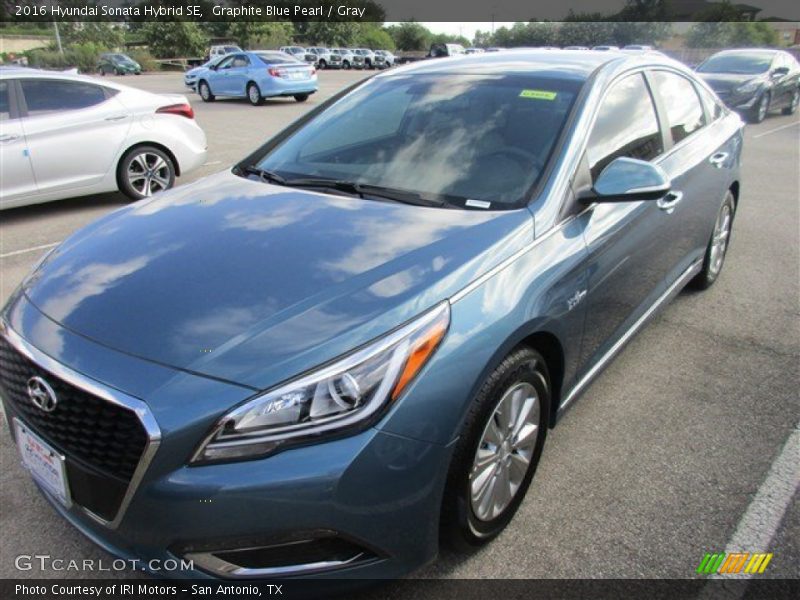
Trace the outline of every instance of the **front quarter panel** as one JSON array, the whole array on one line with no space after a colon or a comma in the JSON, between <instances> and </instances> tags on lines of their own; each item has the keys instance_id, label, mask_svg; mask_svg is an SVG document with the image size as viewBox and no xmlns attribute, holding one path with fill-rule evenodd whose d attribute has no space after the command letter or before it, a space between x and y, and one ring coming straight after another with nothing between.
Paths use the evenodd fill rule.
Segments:
<instances>
[{"instance_id":1,"label":"front quarter panel","mask_svg":"<svg viewBox=\"0 0 800 600\"><path fill-rule=\"evenodd\" d=\"M457 437L469 404L485 379L512 349L533 333L544 332L558 339L563 351L565 365L575 365L579 350L585 315L581 292L586 289L586 251L579 217L569 220L533 242L527 251L480 285L452 298L451 324L447 336L429 365L398 401L378 428L415 439L445 444ZM562 377L565 382L573 380L574 372L569 368Z\"/></svg>"}]
</instances>

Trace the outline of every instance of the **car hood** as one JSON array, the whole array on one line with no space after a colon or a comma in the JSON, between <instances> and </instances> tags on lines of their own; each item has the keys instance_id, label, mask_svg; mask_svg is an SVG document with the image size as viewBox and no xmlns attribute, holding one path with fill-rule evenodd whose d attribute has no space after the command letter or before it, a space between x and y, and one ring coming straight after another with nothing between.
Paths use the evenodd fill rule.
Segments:
<instances>
[{"instance_id":1,"label":"car hood","mask_svg":"<svg viewBox=\"0 0 800 600\"><path fill-rule=\"evenodd\" d=\"M761 75L743 74L702 73L697 73L715 92L727 92L751 81L761 81L765 78Z\"/></svg>"},{"instance_id":2,"label":"car hood","mask_svg":"<svg viewBox=\"0 0 800 600\"><path fill-rule=\"evenodd\" d=\"M386 332L440 302L532 240L532 215L526 210L488 212L430 208L331 195L270 185L224 172L118 210L73 235L53 252L23 286L26 297L44 314L67 329L113 349L173 367L262 389L320 364Z\"/></svg>"}]
</instances>

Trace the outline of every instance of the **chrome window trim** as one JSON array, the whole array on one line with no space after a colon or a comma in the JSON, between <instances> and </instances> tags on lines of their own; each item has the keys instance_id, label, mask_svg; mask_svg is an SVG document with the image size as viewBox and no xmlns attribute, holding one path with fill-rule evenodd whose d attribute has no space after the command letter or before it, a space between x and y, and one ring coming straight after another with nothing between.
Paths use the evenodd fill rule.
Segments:
<instances>
[{"instance_id":1,"label":"chrome window trim","mask_svg":"<svg viewBox=\"0 0 800 600\"><path fill-rule=\"evenodd\" d=\"M114 519L109 521L95 514L77 503L72 504L82 512L100 524L111 529L116 529L122 520L131 501L160 444L161 438L161 431L150 409L143 401L88 377L67 367L35 347L25 340L4 321L0 319L0 335L15 349L31 361L69 384L111 403L133 411L137 416L145 429L148 440Z\"/></svg>"}]
</instances>

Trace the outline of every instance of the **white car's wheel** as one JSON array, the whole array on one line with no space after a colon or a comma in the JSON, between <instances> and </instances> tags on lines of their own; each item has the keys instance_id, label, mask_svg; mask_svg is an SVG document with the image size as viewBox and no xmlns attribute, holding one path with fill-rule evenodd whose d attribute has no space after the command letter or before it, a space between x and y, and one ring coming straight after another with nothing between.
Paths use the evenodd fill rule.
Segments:
<instances>
[{"instance_id":1,"label":"white car's wheel","mask_svg":"<svg viewBox=\"0 0 800 600\"><path fill-rule=\"evenodd\" d=\"M174 185L176 174L175 166L171 158L161 149L151 146L138 146L127 152L120 162L118 170L118 179L121 191L132 199L137 200L151 196L155 193L170 189Z\"/></svg>"}]
</instances>

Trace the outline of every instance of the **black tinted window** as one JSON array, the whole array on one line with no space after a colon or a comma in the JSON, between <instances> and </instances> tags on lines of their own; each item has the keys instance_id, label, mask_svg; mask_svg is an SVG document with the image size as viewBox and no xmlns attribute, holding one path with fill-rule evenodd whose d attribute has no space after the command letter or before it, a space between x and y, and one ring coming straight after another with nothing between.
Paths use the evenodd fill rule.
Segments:
<instances>
[{"instance_id":1,"label":"black tinted window","mask_svg":"<svg viewBox=\"0 0 800 600\"><path fill-rule=\"evenodd\" d=\"M82 109L96 105L106 100L106 96L102 87L87 83L69 81L24 79L20 81L25 98L29 115L34 115L53 112Z\"/></svg>"},{"instance_id":2,"label":"black tinted window","mask_svg":"<svg viewBox=\"0 0 800 600\"><path fill-rule=\"evenodd\" d=\"M4 121L10 119L9 83L6 81L0 81L0 121Z\"/></svg>"},{"instance_id":3,"label":"black tinted window","mask_svg":"<svg viewBox=\"0 0 800 600\"><path fill-rule=\"evenodd\" d=\"M642 75L636 74L627 77L614 85L602 102L589 143L587 153L593 181L607 165L615 159L623 156L645 160L651 160L663 152L663 146L653 102L648 88Z\"/></svg>"},{"instance_id":4,"label":"black tinted window","mask_svg":"<svg viewBox=\"0 0 800 600\"><path fill-rule=\"evenodd\" d=\"M664 71L657 71L653 73L666 113L673 143L679 142L698 130L705 124L703 108L694 86L688 79L679 75Z\"/></svg>"}]
</instances>

